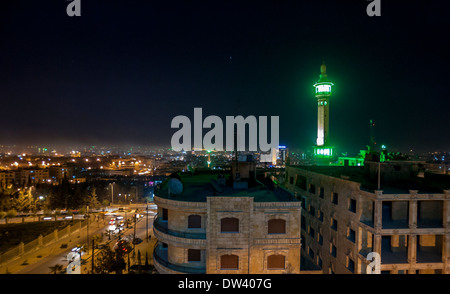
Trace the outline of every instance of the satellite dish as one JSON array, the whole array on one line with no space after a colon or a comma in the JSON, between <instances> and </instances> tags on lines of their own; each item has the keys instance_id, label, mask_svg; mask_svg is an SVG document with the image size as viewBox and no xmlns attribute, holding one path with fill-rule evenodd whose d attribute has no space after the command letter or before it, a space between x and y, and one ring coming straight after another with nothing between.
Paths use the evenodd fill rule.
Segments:
<instances>
[{"instance_id":1,"label":"satellite dish","mask_svg":"<svg viewBox=\"0 0 450 294\"><path fill-rule=\"evenodd\" d=\"M169 193L174 194L181 194L183 191L183 185L181 181L175 178L171 178L168 183L169 189Z\"/></svg>"},{"instance_id":2,"label":"satellite dish","mask_svg":"<svg viewBox=\"0 0 450 294\"><path fill-rule=\"evenodd\" d=\"M215 190L216 191L220 193L224 192L223 191L223 186L222 188L218 181L214 180L211 180L211 184Z\"/></svg>"}]
</instances>

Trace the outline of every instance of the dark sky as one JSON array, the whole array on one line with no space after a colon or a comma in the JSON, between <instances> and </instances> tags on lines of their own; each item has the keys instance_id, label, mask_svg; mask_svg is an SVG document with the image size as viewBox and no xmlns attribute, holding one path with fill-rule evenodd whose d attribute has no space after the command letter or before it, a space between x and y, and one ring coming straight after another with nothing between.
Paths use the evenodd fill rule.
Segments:
<instances>
[{"instance_id":1,"label":"dark sky","mask_svg":"<svg viewBox=\"0 0 450 294\"><path fill-rule=\"evenodd\" d=\"M1 0L0 9L0 144L81 144L92 145L109 144L170 145L170 139L175 130L170 128L171 119L178 115L193 117L193 107L202 107L204 117L215 114L223 118L227 115L280 116L280 144L305 150L316 142L317 112L312 84L317 81L322 60L326 62L328 77L336 84L330 104L330 135L332 143L341 151L353 152L364 148L369 140L369 119L375 119L377 142L386 144L391 150L450 151L449 101L450 1L381 1L381 17L369 17L366 13L367 0L343 1L219 1L125 1L81 0L81 17L67 17L66 7L70 2L63 0Z\"/></svg>"}]
</instances>

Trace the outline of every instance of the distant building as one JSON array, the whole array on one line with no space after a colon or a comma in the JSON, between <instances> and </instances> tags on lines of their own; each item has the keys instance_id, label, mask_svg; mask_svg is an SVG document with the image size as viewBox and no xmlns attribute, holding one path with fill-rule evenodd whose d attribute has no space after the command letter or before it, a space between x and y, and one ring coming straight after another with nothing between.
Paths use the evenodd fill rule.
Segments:
<instances>
[{"instance_id":1,"label":"distant building","mask_svg":"<svg viewBox=\"0 0 450 294\"><path fill-rule=\"evenodd\" d=\"M181 176L182 192L178 193L176 186L169 190L170 183L155 192L154 202L158 205L158 215L154 222L153 230L158 242L154 252L154 264L158 272L176 274L187 273L226 274L265 274L300 273L300 202L290 193L282 188L256 181L255 164L249 161L235 161L229 178L211 172L203 174Z\"/></svg>"},{"instance_id":2,"label":"distant building","mask_svg":"<svg viewBox=\"0 0 450 294\"><path fill-rule=\"evenodd\" d=\"M323 273L347 273L364 274L369 263L366 256L371 252L378 252L381 257L381 273L401 274L430 273L450 273L450 176L421 173L421 162L398 161L382 162L366 162L364 167L326 166L289 166L286 171L286 188L301 198L302 208L301 232L302 238L302 257L318 267L322 268Z\"/></svg>"}]
</instances>

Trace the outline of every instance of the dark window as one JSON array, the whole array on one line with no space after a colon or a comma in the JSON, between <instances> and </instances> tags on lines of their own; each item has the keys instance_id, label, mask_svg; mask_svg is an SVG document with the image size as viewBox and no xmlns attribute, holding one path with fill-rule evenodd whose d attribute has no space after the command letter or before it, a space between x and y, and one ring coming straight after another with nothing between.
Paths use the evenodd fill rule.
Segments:
<instances>
[{"instance_id":1,"label":"dark window","mask_svg":"<svg viewBox=\"0 0 450 294\"><path fill-rule=\"evenodd\" d=\"M314 238L315 232L315 231L311 226L310 229L309 233L310 237Z\"/></svg>"},{"instance_id":2,"label":"dark window","mask_svg":"<svg viewBox=\"0 0 450 294\"><path fill-rule=\"evenodd\" d=\"M336 231L337 231L337 220L333 219L332 220L331 228Z\"/></svg>"},{"instance_id":3,"label":"dark window","mask_svg":"<svg viewBox=\"0 0 450 294\"><path fill-rule=\"evenodd\" d=\"M188 262L202 261L201 260L201 250L197 249L188 249Z\"/></svg>"},{"instance_id":4,"label":"dark window","mask_svg":"<svg viewBox=\"0 0 450 294\"><path fill-rule=\"evenodd\" d=\"M314 252L310 247L309 249L309 255L311 259L314 259Z\"/></svg>"},{"instance_id":5,"label":"dark window","mask_svg":"<svg viewBox=\"0 0 450 294\"><path fill-rule=\"evenodd\" d=\"M335 246L333 245L332 244L331 252L332 256L336 258L337 252L337 250Z\"/></svg>"},{"instance_id":6,"label":"dark window","mask_svg":"<svg viewBox=\"0 0 450 294\"><path fill-rule=\"evenodd\" d=\"M162 210L162 219L163 221L167 221L168 219L168 210L164 208Z\"/></svg>"},{"instance_id":7,"label":"dark window","mask_svg":"<svg viewBox=\"0 0 450 294\"><path fill-rule=\"evenodd\" d=\"M306 220L305 216L302 215L301 218L301 228L304 230L306 230Z\"/></svg>"},{"instance_id":8,"label":"dark window","mask_svg":"<svg viewBox=\"0 0 450 294\"><path fill-rule=\"evenodd\" d=\"M289 179L289 183L292 184L294 184L294 178L291 176Z\"/></svg>"},{"instance_id":9,"label":"dark window","mask_svg":"<svg viewBox=\"0 0 450 294\"><path fill-rule=\"evenodd\" d=\"M221 269L238 269L239 267L239 257L236 255L222 255L220 258L220 263Z\"/></svg>"},{"instance_id":10,"label":"dark window","mask_svg":"<svg viewBox=\"0 0 450 294\"><path fill-rule=\"evenodd\" d=\"M348 266L347 268L353 273L354 273L355 267L354 261L353 260L349 258L348 261Z\"/></svg>"},{"instance_id":11,"label":"dark window","mask_svg":"<svg viewBox=\"0 0 450 294\"><path fill-rule=\"evenodd\" d=\"M350 211L354 213L356 213L356 200L354 199L350 199L349 202L349 211Z\"/></svg>"},{"instance_id":12,"label":"dark window","mask_svg":"<svg viewBox=\"0 0 450 294\"><path fill-rule=\"evenodd\" d=\"M267 268L270 269L285 269L285 256L283 255L271 255L267 257Z\"/></svg>"},{"instance_id":13,"label":"dark window","mask_svg":"<svg viewBox=\"0 0 450 294\"><path fill-rule=\"evenodd\" d=\"M296 186L304 190L307 190L306 179L306 177L298 175L297 178L296 182Z\"/></svg>"},{"instance_id":14,"label":"dark window","mask_svg":"<svg viewBox=\"0 0 450 294\"><path fill-rule=\"evenodd\" d=\"M309 212L311 214L309 215L315 216L315 209L311 204Z\"/></svg>"},{"instance_id":15,"label":"dark window","mask_svg":"<svg viewBox=\"0 0 450 294\"><path fill-rule=\"evenodd\" d=\"M356 235L354 230L350 229L349 228L348 236L348 240L352 241L354 243L356 238L355 237Z\"/></svg>"},{"instance_id":16,"label":"dark window","mask_svg":"<svg viewBox=\"0 0 450 294\"><path fill-rule=\"evenodd\" d=\"M323 237L319 232L318 237L318 241L319 245L323 245Z\"/></svg>"},{"instance_id":17,"label":"dark window","mask_svg":"<svg viewBox=\"0 0 450 294\"><path fill-rule=\"evenodd\" d=\"M201 216L199 215L189 215L188 218L188 228L201 228Z\"/></svg>"},{"instance_id":18,"label":"dark window","mask_svg":"<svg viewBox=\"0 0 450 294\"><path fill-rule=\"evenodd\" d=\"M332 198L331 200L333 204L337 205L338 203L338 193L333 192L332 194Z\"/></svg>"},{"instance_id":19,"label":"dark window","mask_svg":"<svg viewBox=\"0 0 450 294\"><path fill-rule=\"evenodd\" d=\"M286 221L282 219L272 219L268 221L268 234L285 234L286 232Z\"/></svg>"},{"instance_id":20,"label":"dark window","mask_svg":"<svg viewBox=\"0 0 450 294\"><path fill-rule=\"evenodd\" d=\"M322 211L320 210L318 210L318 218L322 223L323 221L323 219L324 215Z\"/></svg>"},{"instance_id":21,"label":"dark window","mask_svg":"<svg viewBox=\"0 0 450 294\"><path fill-rule=\"evenodd\" d=\"M319 188L319 197L323 199L324 197L324 188L320 187Z\"/></svg>"},{"instance_id":22,"label":"dark window","mask_svg":"<svg viewBox=\"0 0 450 294\"><path fill-rule=\"evenodd\" d=\"M301 206L306 212L306 202L307 200L305 196L302 196L301 199Z\"/></svg>"},{"instance_id":23,"label":"dark window","mask_svg":"<svg viewBox=\"0 0 450 294\"><path fill-rule=\"evenodd\" d=\"M309 191L310 193L315 194L316 192L316 190L315 185L311 184L310 183Z\"/></svg>"},{"instance_id":24,"label":"dark window","mask_svg":"<svg viewBox=\"0 0 450 294\"><path fill-rule=\"evenodd\" d=\"M225 218L221 219L221 232L239 232L239 219L235 218Z\"/></svg>"}]
</instances>

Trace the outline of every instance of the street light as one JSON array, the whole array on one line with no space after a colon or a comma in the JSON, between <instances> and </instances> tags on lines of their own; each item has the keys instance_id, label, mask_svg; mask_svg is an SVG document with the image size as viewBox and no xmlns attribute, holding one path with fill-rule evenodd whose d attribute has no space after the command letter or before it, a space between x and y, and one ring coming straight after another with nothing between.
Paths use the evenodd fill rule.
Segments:
<instances>
[{"instance_id":1,"label":"street light","mask_svg":"<svg viewBox=\"0 0 450 294\"><path fill-rule=\"evenodd\" d=\"M114 192L113 194L113 189L115 182L111 183L108 184L111 186L111 206L113 203L113 196Z\"/></svg>"},{"instance_id":2,"label":"street light","mask_svg":"<svg viewBox=\"0 0 450 294\"><path fill-rule=\"evenodd\" d=\"M148 201L147 199L146 212L146 237L147 243L149 242L148 233Z\"/></svg>"}]
</instances>

